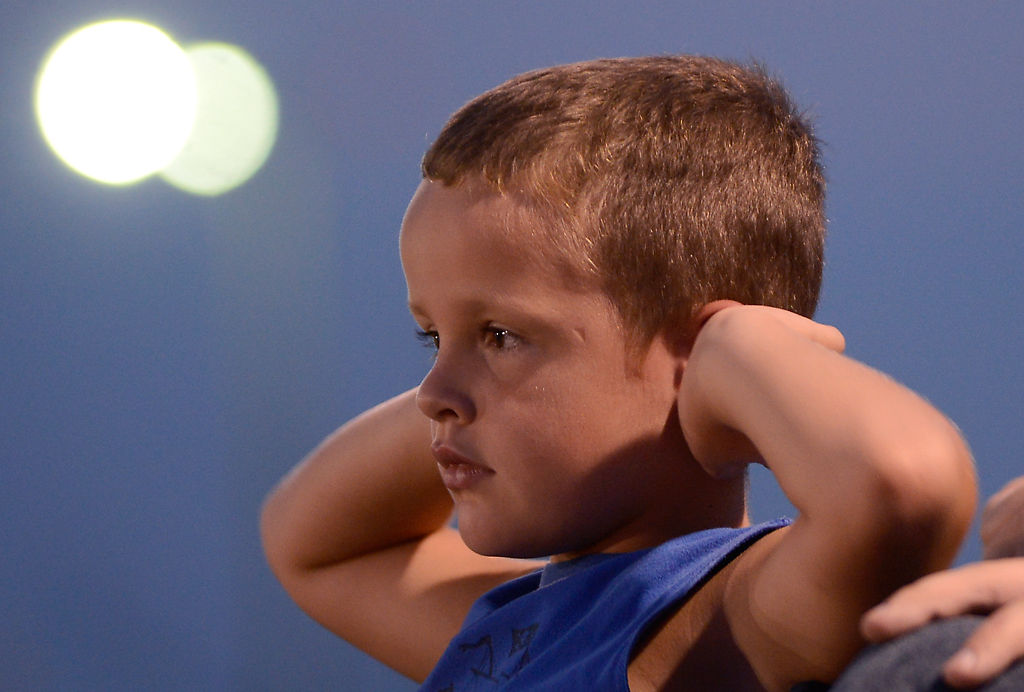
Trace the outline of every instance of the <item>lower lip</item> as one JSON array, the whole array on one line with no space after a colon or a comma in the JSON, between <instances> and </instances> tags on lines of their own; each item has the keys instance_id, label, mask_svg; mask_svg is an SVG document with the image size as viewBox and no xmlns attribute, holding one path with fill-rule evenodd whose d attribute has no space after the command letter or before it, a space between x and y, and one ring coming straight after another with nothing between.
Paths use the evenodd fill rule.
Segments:
<instances>
[{"instance_id":1,"label":"lower lip","mask_svg":"<svg viewBox=\"0 0 1024 692\"><path fill-rule=\"evenodd\" d=\"M454 463L447 466L439 464L438 468L444 485L450 490L465 490L473 487L491 474L489 470L479 466L471 464Z\"/></svg>"}]
</instances>

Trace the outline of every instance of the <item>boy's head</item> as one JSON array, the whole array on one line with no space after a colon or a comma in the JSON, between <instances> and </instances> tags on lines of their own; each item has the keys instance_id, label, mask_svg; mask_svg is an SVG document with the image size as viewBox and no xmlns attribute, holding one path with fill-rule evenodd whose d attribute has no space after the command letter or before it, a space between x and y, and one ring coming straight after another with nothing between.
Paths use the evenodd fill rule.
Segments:
<instances>
[{"instance_id":1,"label":"boy's head","mask_svg":"<svg viewBox=\"0 0 1024 692\"><path fill-rule=\"evenodd\" d=\"M824 233L824 180L813 135L780 86L760 69L703 57L683 56L604 60L559 66L523 74L477 97L453 115L423 160L423 177L449 185L484 185L519 202L533 223L516 225L535 251L572 280L599 287L615 305L635 345L647 344L660 330L683 323L700 305L721 298L785 308L808 316L814 312L822 274Z\"/></svg>"}]
</instances>

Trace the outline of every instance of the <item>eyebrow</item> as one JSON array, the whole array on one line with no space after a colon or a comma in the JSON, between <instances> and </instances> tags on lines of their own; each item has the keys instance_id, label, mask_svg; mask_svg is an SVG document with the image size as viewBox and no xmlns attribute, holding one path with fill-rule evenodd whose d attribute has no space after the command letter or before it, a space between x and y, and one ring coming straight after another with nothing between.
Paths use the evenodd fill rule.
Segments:
<instances>
[{"instance_id":1,"label":"eyebrow","mask_svg":"<svg viewBox=\"0 0 1024 692\"><path fill-rule=\"evenodd\" d=\"M462 295L456 294L448 296L450 304L455 304L460 310L475 311L486 311L492 308L511 310L521 313L528 314L533 313L534 301L515 297L502 290L492 290L488 291L468 291ZM425 315L427 310L416 300L410 298L407 303L410 311Z\"/></svg>"},{"instance_id":2,"label":"eyebrow","mask_svg":"<svg viewBox=\"0 0 1024 692\"><path fill-rule=\"evenodd\" d=\"M426 317L426 312L416 303L412 302L408 302L407 304L409 312L415 317Z\"/></svg>"}]
</instances>

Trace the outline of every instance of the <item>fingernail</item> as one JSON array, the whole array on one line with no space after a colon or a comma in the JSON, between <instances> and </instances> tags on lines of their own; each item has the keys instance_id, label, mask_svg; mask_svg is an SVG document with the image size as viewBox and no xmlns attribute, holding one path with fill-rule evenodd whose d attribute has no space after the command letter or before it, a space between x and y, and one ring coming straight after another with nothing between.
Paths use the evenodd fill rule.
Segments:
<instances>
[{"instance_id":1,"label":"fingernail","mask_svg":"<svg viewBox=\"0 0 1024 692\"><path fill-rule=\"evenodd\" d=\"M947 665L948 669L954 670L959 673L969 674L974 670L977 664L977 656L971 649L962 649L949 660Z\"/></svg>"},{"instance_id":2,"label":"fingernail","mask_svg":"<svg viewBox=\"0 0 1024 692\"><path fill-rule=\"evenodd\" d=\"M890 604L887 600L880 603L869 609L865 613L865 617L872 616L880 613L884 613L889 610Z\"/></svg>"},{"instance_id":3,"label":"fingernail","mask_svg":"<svg viewBox=\"0 0 1024 692\"><path fill-rule=\"evenodd\" d=\"M886 626L891 619L893 611L891 607L887 603L883 603L867 611L863 616L863 621L874 626Z\"/></svg>"}]
</instances>

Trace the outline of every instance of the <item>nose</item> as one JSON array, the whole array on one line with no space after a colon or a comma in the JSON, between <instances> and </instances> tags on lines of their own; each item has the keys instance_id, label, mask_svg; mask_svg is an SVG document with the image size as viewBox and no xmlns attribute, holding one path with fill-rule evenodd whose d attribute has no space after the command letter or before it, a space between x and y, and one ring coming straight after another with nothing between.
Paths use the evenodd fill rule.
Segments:
<instances>
[{"instance_id":1,"label":"nose","mask_svg":"<svg viewBox=\"0 0 1024 692\"><path fill-rule=\"evenodd\" d=\"M458 368L439 352L430 370L424 378L418 389L416 399L419 409L430 419L439 422L447 422L466 424L472 421L476 415L475 405L461 380L465 378L466 373Z\"/></svg>"}]
</instances>

